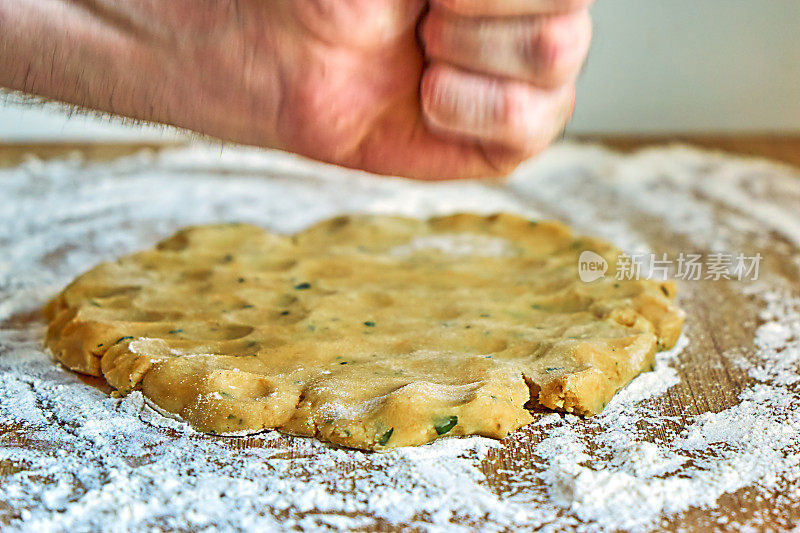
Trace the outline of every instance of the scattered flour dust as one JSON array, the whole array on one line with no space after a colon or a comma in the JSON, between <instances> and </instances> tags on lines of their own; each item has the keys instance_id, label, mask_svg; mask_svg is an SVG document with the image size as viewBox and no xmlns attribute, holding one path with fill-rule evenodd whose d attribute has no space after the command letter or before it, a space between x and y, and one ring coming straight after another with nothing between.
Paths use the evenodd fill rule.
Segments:
<instances>
[{"instance_id":1,"label":"scattered flour dust","mask_svg":"<svg viewBox=\"0 0 800 533\"><path fill-rule=\"evenodd\" d=\"M800 397L792 387L800 381L800 298L768 279L751 291L764 305L751 356L739 361L756 383L740 392L738 405L682 421L663 414L655 401L678 382L677 364L692 336L683 336L674 351L658 355L656 370L639 377L613 399L602 414L589 420L549 413L502 443L482 438L446 439L426 446L376 454L337 448L268 431L258 436L258 446L243 446L234 438L209 438L149 408L139 392L115 400L56 365L40 348L43 326L35 311L74 276L100 262L143 248L185 225L237 220L290 232L327 217L347 212L394 213L421 216L466 211L486 213L507 210L533 217L555 217L578 228L610 239L631 251L647 250L647 239L628 211L661 220L666 231L689 238L697 248L734 250L740 237L756 242L772 230L794 246L800 244L798 209L767 209L762 201L753 217L748 219L746 195L758 193L800 202L800 182L787 168L676 147L623 156L591 146L560 145L504 183L427 184L370 176L302 161L286 154L200 146L157 154L143 153L111 163L87 164L77 157L45 163L34 159L0 172L0 424L0 469L12 473L0 477L0 525L11 531L120 530L353 530L409 527L427 531L630 530L648 529L692 507L713 507L719 496L752 486L766 494L800 478ZM519 446L531 446L538 461L515 464L505 480L490 483L480 466L494 455ZM472 251L478 245L490 255L507 253L506 244L447 241L419 241L415 246ZM643 440L643 427L662 429L666 438L649 443ZM706 198L725 204L726 210L713 209Z\"/></svg>"},{"instance_id":2,"label":"scattered flour dust","mask_svg":"<svg viewBox=\"0 0 800 533\"><path fill-rule=\"evenodd\" d=\"M442 234L419 237L406 244L394 247L389 251L395 256L406 256L420 250L435 250L455 256L479 255L489 257L497 257L513 255L515 251L513 244L506 239L474 234Z\"/></svg>"}]
</instances>

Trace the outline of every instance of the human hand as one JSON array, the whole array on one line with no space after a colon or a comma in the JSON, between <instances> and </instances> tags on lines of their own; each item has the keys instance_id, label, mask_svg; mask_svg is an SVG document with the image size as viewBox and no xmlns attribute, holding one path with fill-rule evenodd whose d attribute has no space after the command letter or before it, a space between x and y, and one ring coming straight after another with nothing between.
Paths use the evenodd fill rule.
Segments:
<instances>
[{"instance_id":1,"label":"human hand","mask_svg":"<svg viewBox=\"0 0 800 533\"><path fill-rule=\"evenodd\" d=\"M587 0L434 0L423 15L424 1L354 0L331 2L298 0L290 7L304 34L295 34L303 58L284 65L284 79L288 81L279 133L287 149L327 161L372 171L429 179L505 175L522 161L544 149L564 128L574 107L574 82L588 50L592 32Z\"/></svg>"},{"instance_id":2,"label":"human hand","mask_svg":"<svg viewBox=\"0 0 800 533\"><path fill-rule=\"evenodd\" d=\"M500 176L543 148L563 129L574 107L574 83L592 37L587 0L169 0L120 0L116 2L37 2L0 0L0 25L7 29L0 37L0 85L138 119L167 123L231 141L286 150L328 162L374 172L428 179Z\"/></svg>"}]
</instances>

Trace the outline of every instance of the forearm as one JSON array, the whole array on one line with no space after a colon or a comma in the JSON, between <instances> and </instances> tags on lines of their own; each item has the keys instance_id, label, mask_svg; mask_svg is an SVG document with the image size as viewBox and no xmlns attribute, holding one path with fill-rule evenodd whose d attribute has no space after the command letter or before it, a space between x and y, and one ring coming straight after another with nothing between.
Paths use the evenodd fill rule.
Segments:
<instances>
[{"instance_id":1,"label":"forearm","mask_svg":"<svg viewBox=\"0 0 800 533\"><path fill-rule=\"evenodd\" d=\"M259 91L243 91L241 85L256 76L246 70L248 59L252 61L253 50L236 49L246 22L235 11L236 1L202 0L0 0L0 86L76 105L143 120L166 123L233 140L273 146L276 142L273 131L279 98L277 81L269 78L277 73L269 46L263 46L261 62L257 67ZM240 131L246 116L254 123L251 132Z\"/></svg>"}]
</instances>

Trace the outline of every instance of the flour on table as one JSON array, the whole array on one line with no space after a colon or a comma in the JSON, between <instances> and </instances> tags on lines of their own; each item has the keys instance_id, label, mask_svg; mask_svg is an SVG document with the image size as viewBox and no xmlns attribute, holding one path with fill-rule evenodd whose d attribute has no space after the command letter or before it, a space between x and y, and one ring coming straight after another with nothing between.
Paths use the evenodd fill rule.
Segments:
<instances>
[{"instance_id":1,"label":"flour on table","mask_svg":"<svg viewBox=\"0 0 800 533\"><path fill-rule=\"evenodd\" d=\"M435 250L455 256L475 256L498 257L514 255L514 248L511 242L502 238L466 233L460 234L444 234L419 237L404 245L398 246L389 251L392 255L405 256L421 250Z\"/></svg>"},{"instance_id":2,"label":"flour on table","mask_svg":"<svg viewBox=\"0 0 800 533\"><path fill-rule=\"evenodd\" d=\"M265 432L249 446L234 438L209 438L151 410L138 392L116 400L54 364L41 350L42 324L35 311L74 276L99 262L148 247L157 239L187 225L237 220L291 233L330 216L351 212L388 213L421 216L467 211L486 213L507 210L531 217L557 218L581 231L609 239L629 251L648 251L646 228L655 226L695 248L736 252L743 243L759 244L778 234L798 267L800 181L787 167L675 147L624 156L591 146L561 145L520 170L508 183L420 183L376 177L306 162L287 155L246 149L195 147L157 154L143 153L111 163L88 164L76 157L47 163L32 159L17 167L0 170L0 425L0 467L14 473L0 477L0 522L13 531L184 529L201 530L366 529L382 525L440 531L472 525L484 530L648 529L693 507L713 507L719 497L749 486L765 498L797 497L800 478L800 396L793 388L800 379L800 299L774 275L742 290L764 305L752 347L730 356L752 379L729 409L680 420L666 415L655 401L677 384L683 349L694 340L691 327L673 351L659 354L655 371L639 377L613 399L600 416L586 420L570 415L547 414L500 444L483 438L447 439L425 446L379 454L332 448L318 442ZM503 450L530 445L540 460L500 472L491 484L480 467ZM645 443L643 427L662 429L664 439ZM429 247L477 247L476 243L420 243ZM480 243L492 255L509 252L503 245ZM781 198L781 207L748 199ZM625 216L607 206L631 206Z\"/></svg>"}]
</instances>

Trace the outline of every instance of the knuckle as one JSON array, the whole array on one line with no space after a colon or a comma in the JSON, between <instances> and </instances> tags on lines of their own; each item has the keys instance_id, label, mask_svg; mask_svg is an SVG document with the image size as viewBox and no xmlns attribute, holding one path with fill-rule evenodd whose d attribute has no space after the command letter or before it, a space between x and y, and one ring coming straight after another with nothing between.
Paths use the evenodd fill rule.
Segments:
<instances>
[{"instance_id":1,"label":"knuckle","mask_svg":"<svg viewBox=\"0 0 800 533\"><path fill-rule=\"evenodd\" d=\"M436 0L436 3L452 12L463 15L474 15L478 14L476 3L475 0Z\"/></svg>"},{"instance_id":2,"label":"knuckle","mask_svg":"<svg viewBox=\"0 0 800 533\"><path fill-rule=\"evenodd\" d=\"M543 72L548 72L555 69L563 59L565 52L566 39L562 30L551 19L543 22L537 30L525 42L523 51L525 55L525 59L528 60L532 67Z\"/></svg>"},{"instance_id":3,"label":"knuckle","mask_svg":"<svg viewBox=\"0 0 800 533\"><path fill-rule=\"evenodd\" d=\"M588 9L594 2L594 0L551 0L553 9L552 12L556 12L565 13Z\"/></svg>"},{"instance_id":4,"label":"knuckle","mask_svg":"<svg viewBox=\"0 0 800 533\"><path fill-rule=\"evenodd\" d=\"M527 37L522 41L520 53L525 64L537 81L546 86L555 86L563 84L578 73L589 44L591 33L591 23L588 17L577 16L551 17L541 20L539 25L531 31Z\"/></svg>"},{"instance_id":5,"label":"knuckle","mask_svg":"<svg viewBox=\"0 0 800 533\"><path fill-rule=\"evenodd\" d=\"M575 10L584 9L588 9L594 2L594 0L571 0L571 9Z\"/></svg>"},{"instance_id":6,"label":"knuckle","mask_svg":"<svg viewBox=\"0 0 800 533\"><path fill-rule=\"evenodd\" d=\"M574 88L570 86L560 91L556 94L540 92L524 84L515 84L508 87L504 95L504 122L502 126L502 131L507 142L528 152L542 150L550 143L553 138L561 132L571 116L574 100Z\"/></svg>"},{"instance_id":7,"label":"knuckle","mask_svg":"<svg viewBox=\"0 0 800 533\"><path fill-rule=\"evenodd\" d=\"M509 135L518 136L526 131L530 130L530 123L535 112L535 105L533 101L530 97L529 90L520 84L513 83L506 86L503 95L502 103L500 107L499 122L502 127Z\"/></svg>"}]
</instances>

